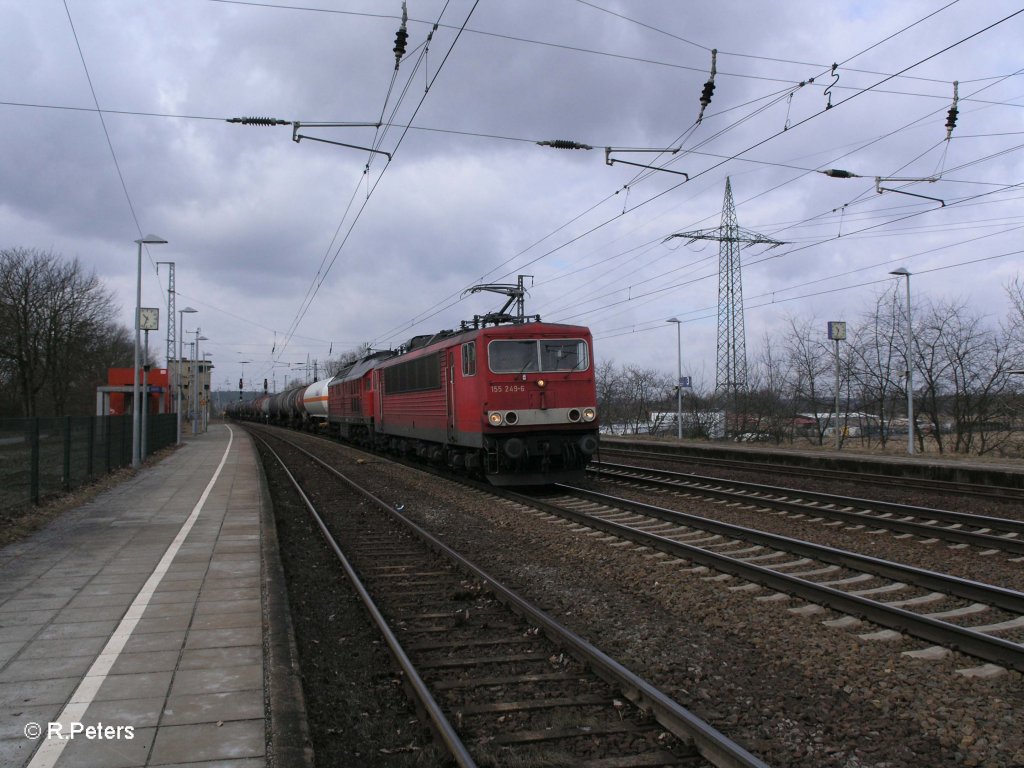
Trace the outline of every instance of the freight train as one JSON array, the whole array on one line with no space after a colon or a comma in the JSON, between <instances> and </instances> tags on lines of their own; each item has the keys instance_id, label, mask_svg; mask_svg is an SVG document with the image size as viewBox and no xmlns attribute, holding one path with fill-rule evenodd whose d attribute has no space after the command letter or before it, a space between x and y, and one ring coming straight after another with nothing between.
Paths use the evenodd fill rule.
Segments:
<instances>
[{"instance_id":1,"label":"freight train","mask_svg":"<svg viewBox=\"0 0 1024 768\"><path fill-rule=\"evenodd\" d=\"M229 406L228 416L328 433L370 449L418 457L481 477L498 486L533 485L580 480L599 443L592 338L586 327L542 322L538 320L491 326L485 324L414 338L397 351L376 352L344 368L334 377Z\"/></svg>"}]
</instances>

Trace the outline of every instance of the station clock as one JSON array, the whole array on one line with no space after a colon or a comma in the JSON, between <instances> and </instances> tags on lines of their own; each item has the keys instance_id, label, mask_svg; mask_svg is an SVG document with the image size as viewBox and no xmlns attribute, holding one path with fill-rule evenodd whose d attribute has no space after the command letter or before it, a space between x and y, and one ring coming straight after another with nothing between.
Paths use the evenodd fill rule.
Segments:
<instances>
[{"instance_id":1,"label":"station clock","mask_svg":"<svg viewBox=\"0 0 1024 768\"><path fill-rule=\"evenodd\" d=\"M159 329L159 308L150 308L140 307L138 310L138 330L151 331Z\"/></svg>"}]
</instances>

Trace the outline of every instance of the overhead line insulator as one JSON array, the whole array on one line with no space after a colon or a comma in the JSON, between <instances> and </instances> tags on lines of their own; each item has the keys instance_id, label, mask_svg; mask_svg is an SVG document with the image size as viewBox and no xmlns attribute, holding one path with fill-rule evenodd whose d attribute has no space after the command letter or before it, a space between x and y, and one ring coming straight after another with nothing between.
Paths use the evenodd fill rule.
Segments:
<instances>
[{"instance_id":1,"label":"overhead line insulator","mask_svg":"<svg viewBox=\"0 0 1024 768\"><path fill-rule=\"evenodd\" d=\"M593 150L592 146L569 140L546 140L536 142L538 145L551 147L557 149L568 149Z\"/></svg>"},{"instance_id":2,"label":"overhead line insulator","mask_svg":"<svg viewBox=\"0 0 1024 768\"><path fill-rule=\"evenodd\" d=\"M956 126L958 114L958 81L953 81L953 101L951 107L948 112L945 124L946 130L946 140L949 141L953 130Z\"/></svg>"},{"instance_id":3,"label":"overhead line insulator","mask_svg":"<svg viewBox=\"0 0 1024 768\"><path fill-rule=\"evenodd\" d=\"M267 126L290 125L291 121L267 117L241 117L228 119L225 122L247 125Z\"/></svg>"},{"instance_id":4,"label":"overhead line insulator","mask_svg":"<svg viewBox=\"0 0 1024 768\"><path fill-rule=\"evenodd\" d=\"M402 20L396 35L393 51L395 55L395 71L399 69L400 62L406 51L408 38L407 23L407 6L403 0L402 11Z\"/></svg>"},{"instance_id":5,"label":"overhead line insulator","mask_svg":"<svg viewBox=\"0 0 1024 768\"><path fill-rule=\"evenodd\" d=\"M701 124L706 108L710 105L715 88L715 77L717 70L716 66L717 58L717 49L712 49L711 54L711 66L708 80L704 84L700 98L700 110L696 122L697 125Z\"/></svg>"},{"instance_id":6,"label":"overhead line insulator","mask_svg":"<svg viewBox=\"0 0 1024 768\"><path fill-rule=\"evenodd\" d=\"M396 56L396 64L405 54L407 45L408 33L404 27L400 27L396 34L395 45L393 49Z\"/></svg>"}]
</instances>

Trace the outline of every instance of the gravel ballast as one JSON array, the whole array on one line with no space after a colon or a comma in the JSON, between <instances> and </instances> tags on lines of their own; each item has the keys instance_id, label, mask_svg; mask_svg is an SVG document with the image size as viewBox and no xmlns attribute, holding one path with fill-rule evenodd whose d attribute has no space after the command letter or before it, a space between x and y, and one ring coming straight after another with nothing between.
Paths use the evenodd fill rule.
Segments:
<instances>
[{"instance_id":1,"label":"gravel ballast","mask_svg":"<svg viewBox=\"0 0 1024 768\"><path fill-rule=\"evenodd\" d=\"M786 609L806 607L801 601L786 597L768 600L770 591L738 589L743 583L583 531L481 493L333 445L318 443L340 470L409 514L448 544L597 645L773 765L854 768L1024 765L1024 688L1020 674L1008 671L991 678L965 677L956 670L981 666L979 661L955 653L934 662L901 655L924 644L903 636L891 641L866 641L859 636L879 628L867 624L857 629L828 628L820 622L841 617L832 611L796 613ZM1004 556L983 558L976 552L915 544L894 537L846 531L760 513L764 529L828 544L831 536L844 548L1019 589L1020 564L1007 564ZM685 511L739 522L747 513L687 500ZM668 506L662 493L657 503Z\"/></svg>"}]
</instances>

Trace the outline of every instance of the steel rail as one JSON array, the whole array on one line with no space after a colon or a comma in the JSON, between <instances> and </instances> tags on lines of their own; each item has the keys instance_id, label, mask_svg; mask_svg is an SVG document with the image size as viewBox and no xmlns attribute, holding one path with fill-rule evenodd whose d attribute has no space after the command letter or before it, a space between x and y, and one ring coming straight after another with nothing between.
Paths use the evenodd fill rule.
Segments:
<instances>
[{"instance_id":1,"label":"steel rail","mask_svg":"<svg viewBox=\"0 0 1024 768\"><path fill-rule=\"evenodd\" d=\"M279 463L310 513L326 541L338 558L349 580L383 637L392 655L404 673L405 677L439 737L457 764L463 768L476 768L477 764L473 759L432 695L371 597L314 506L280 456L262 437L256 436Z\"/></svg>"},{"instance_id":2,"label":"steel rail","mask_svg":"<svg viewBox=\"0 0 1024 768\"><path fill-rule=\"evenodd\" d=\"M437 553L441 554L488 585L497 598L522 615L542 628L550 639L572 650L581 661L590 665L599 676L622 690L623 694L637 705L649 709L661 725L685 742L692 743L701 755L720 768L769 768L768 765L646 681L500 583L485 571L459 554L383 500L316 456L296 445L289 443L412 532Z\"/></svg>"},{"instance_id":3,"label":"steel rail","mask_svg":"<svg viewBox=\"0 0 1024 768\"><path fill-rule=\"evenodd\" d=\"M1024 673L1024 646L878 602L683 543L660 535L649 533L562 506L506 492L506 496L584 525L659 551L704 565L774 589L875 623ZM632 509L654 518L695 527L852 568L875 573L1024 614L1024 594L840 550L836 550L773 534L769 534L589 491L558 483L558 487L574 496L625 509Z\"/></svg>"},{"instance_id":4,"label":"steel rail","mask_svg":"<svg viewBox=\"0 0 1024 768\"><path fill-rule=\"evenodd\" d=\"M1024 498L1024 488L1018 486L996 485L983 485L966 481L948 480L935 480L926 478L825 467L775 463L763 460L753 450L751 459L726 458L681 450L652 450L648 447L634 449L618 444L608 444L599 449L601 453L624 454L668 460L735 468L753 471L800 475L805 476L812 472L819 477L826 477L857 482L891 486L897 482L902 485L935 492L949 492L961 495L1003 500ZM821 459L836 458L822 453Z\"/></svg>"},{"instance_id":5,"label":"steel rail","mask_svg":"<svg viewBox=\"0 0 1024 768\"><path fill-rule=\"evenodd\" d=\"M1024 540L905 521L841 509L810 506L802 502L812 501L934 520L955 524L995 529L1024 536L1024 522L1010 519L974 515L945 510L820 493L787 488L635 466L602 463L594 467L588 467L588 472L600 475L607 473L614 478L636 479L646 483L667 487L690 490L710 497L756 503L761 506L804 514L814 513L860 525L871 524L898 532L995 549L1018 555L1024 555ZM672 479L628 477L627 472L662 475ZM753 495L761 493L777 493L800 499L787 499ZM702 483L712 483L726 488L709 488Z\"/></svg>"},{"instance_id":6,"label":"steel rail","mask_svg":"<svg viewBox=\"0 0 1024 768\"><path fill-rule=\"evenodd\" d=\"M554 486L570 492L575 496L626 509L632 509L646 515L669 522L685 525L809 557L855 570L866 571L886 578L913 583L919 586L969 600L984 603L1016 613L1024 614L1024 593L1009 589L944 574L848 551L685 513L563 484Z\"/></svg>"}]
</instances>

